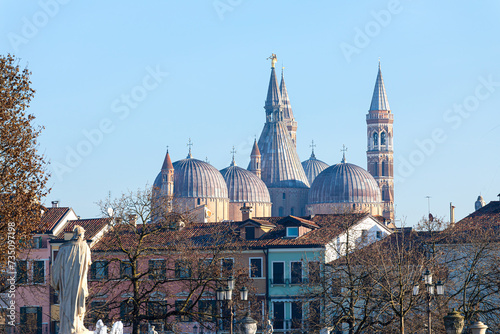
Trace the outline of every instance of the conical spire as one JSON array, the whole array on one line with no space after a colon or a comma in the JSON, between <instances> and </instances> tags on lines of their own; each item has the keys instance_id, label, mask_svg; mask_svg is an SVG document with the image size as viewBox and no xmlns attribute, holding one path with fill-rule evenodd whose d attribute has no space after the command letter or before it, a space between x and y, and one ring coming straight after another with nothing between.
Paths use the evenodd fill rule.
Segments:
<instances>
[{"instance_id":1,"label":"conical spire","mask_svg":"<svg viewBox=\"0 0 500 334\"><path fill-rule=\"evenodd\" d=\"M167 147L167 152L162 166L162 170L170 170L174 169L173 165L170 158L168 149Z\"/></svg>"},{"instance_id":2,"label":"conical spire","mask_svg":"<svg viewBox=\"0 0 500 334\"><path fill-rule=\"evenodd\" d=\"M258 146L257 143L256 139L255 138L254 143L251 153L251 156L260 156L261 154Z\"/></svg>"},{"instance_id":3,"label":"conical spire","mask_svg":"<svg viewBox=\"0 0 500 334\"><path fill-rule=\"evenodd\" d=\"M266 118L267 122L276 121L281 121L283 116L282 117L282 112L281 97L278 84L276 75L275 70L276 55L272 53L272 57L267 58L272 60L271 74L269 83L267 96L264 107L266 111Z\"/></svg>"},{"instance_id":4,"label":"conical spire","mask_svg":"<svg viewBox=\"0 0 500 334\"><path fill-rule=\"evenodd\" d=\"M379 60L378 73L375 86L369 111L390 111L389 103L388 102L385 87L382 76L380 64Z\"/></svg>"},{"instance_id":5,"label":"conical spire","mask_svg":"<svg viewBox=\"0 0 500 334\"><path fill-rule=\"evenodd\" d=\"M294 119L294 118L287 90L284 79L284 67L282 67L281 78L280 88L281 102L283 106L283 117L285 120L290 119Z\"/></svg>"},{"instance_id":6,"label":"conical spire","mask_svg":"<svg viewBox=\"0 0 500 334\"><path fill-rule=\"evenodd\" d=\"M274 66L273 68L272 66L267 96L265 104L265 108L271 107L275 107L279 105L281 100L280 93L278 86L277 79Z\"/></svg>"}]
</instances>

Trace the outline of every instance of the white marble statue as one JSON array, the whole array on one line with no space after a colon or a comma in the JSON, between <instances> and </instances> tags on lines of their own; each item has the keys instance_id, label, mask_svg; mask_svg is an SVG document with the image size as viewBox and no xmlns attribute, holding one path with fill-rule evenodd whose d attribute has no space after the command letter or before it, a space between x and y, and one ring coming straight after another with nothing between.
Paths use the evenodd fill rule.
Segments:
<instances>
[{"instance_id":1,"label":"white marble statue","mask_svg":"<svg viewBox=\"0 0 500 334\"><path fill-rule=\"evenodd\" d=\"M88 268L91 263L91 256L90 249L84 237L85 230L80 226L76 226L73 230L74 234L71 240L61 245L56 258L52 266L52 280L51 284L55 290L59 292L60 304L60 334L93 334L85 328L83 322L86 310L85 305L85 299L88 295L87 282L87 274Z\"/></svg>"},{"instance_id":2,"label":"white marble statue","mask_svg":"<svg viewBox=\"0 0 500 334\"><path fill-rule=\"evenodd\" d=\"M96 330L95 328L94 334L107 334L107 325L106 327L101 319L99 319L96 325Z\"/></svg>"},{"instance_id":3,"label":"white marble statue","mask_svg":"<svg viewBox=\"0 0 500 334\"><path fill-rule=\"evenodd\" d=\"M151 326L148 332L148 334L157 334L159 333L155 330L155 326Z\"/></svg>"},{"instance_id":4,"label":"white marble statue","mask_svg":"<svg viewBox=\"0 0 500 334\"><path fill-rule=\"evenodd\" d=\"M123 323L120 321L118 321L114 323L110 332L110 334L123 334Z\"/></svg>"}]
</instances>

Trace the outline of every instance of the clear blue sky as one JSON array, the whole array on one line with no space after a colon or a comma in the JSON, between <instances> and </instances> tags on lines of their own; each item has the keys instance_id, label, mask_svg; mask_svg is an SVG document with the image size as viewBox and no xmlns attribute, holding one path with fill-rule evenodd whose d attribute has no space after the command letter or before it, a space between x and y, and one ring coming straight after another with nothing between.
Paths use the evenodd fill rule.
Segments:
<instances>
[{"instance_id":1,"label":"clear blue sky","mask_svg":"<svg viewBox=\"0 0 500 334\"><path fill-rule=\"evenodd\" d=\"M499 3L495 1L318 1L312 2L223 0L217 1L78 1L58 0L24 1L2 0L0 4L0 54L12 53L31 69L33 86L37 91L30 110L45 129L40 139L40 150L51 162L51 193L45 201L59 200L63 206L72 206L81 217L98 216L97 201L151 184L160 168L168 144L173 161L186 157L188 138L193 140L193 155L222 169L230 163L232 145L236 147L237 164L246 167L253 137L260 134L265 120L264 107L270 64L266 59L271 53L277 53L279 66L284 65L287 87L298 126L298 151L302 161L309 157L311 139L317 144L316 157L330 164L340 162L342 144L348 147L347 160L366 169L366 115L370 102L380 56L390 106L394 114L396 193L396 215L412 225L427 213L427 196L431 196L431 211L436 216L448 218L450 201L455 205L457 219L470 213L479 193L489 202L500 192L500 82Z\"/></svg>"}]
</instances>

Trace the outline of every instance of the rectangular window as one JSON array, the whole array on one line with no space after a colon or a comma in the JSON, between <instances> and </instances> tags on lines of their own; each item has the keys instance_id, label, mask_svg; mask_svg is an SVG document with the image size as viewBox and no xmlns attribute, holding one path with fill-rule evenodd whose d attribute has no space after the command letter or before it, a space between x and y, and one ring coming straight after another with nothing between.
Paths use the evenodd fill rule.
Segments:
<instances>
[{"instance_id":1,"label":"rectangular window","mask_svg":"<svg viewBox=\"0 0 500 334\"><path fill-rule=\"evenodd\" d=\"M369 231L365 229L363 229L361 234L361 241L362 243L366 243L368 240L368 235Z\"/></svg>"},{"instance_id":2,"label":"rectangular window","mask_svg":"<svg viewBox=\"0 0 500 334\"><path fill-rule=\"evenodd\" d=\"M89 318L91 323L94 324L100 319L104 322L108 320L109 310L109 308L105 301L95 301L90 303L90 306L87 312L87 317Z\"/></svg>"},{"instance_id":3,"label":"rectangular window","mask_svg":"<svg viewBox=\"0 0 500 334\"><path fill-rule=\"evenodd\" d=\"M332 278L331 291L331 295L335 297L340 297L342 292L342 285L341 287L342 282L341 278L338 276L336 276Z\"/></svg>"},{"instance_id":4,"label":"rectangular window","mask_svg":"<svg viewBox=\"0 0 500 334\"><path fill-rule=\"evenodd\" d=\"M186 304L186 301L184 300L178 300L176 301L175 302L175 307L177 312L181 312L188 313L190 312L189 305L190 307L191 303ZM191 321L191 317L187 314L182 314L178 315L178 320L182 322L189 322Z\"/></svg>"},{"instance_id":5,"label":"rectangular window","mask_svg":"<svg viewBox=\"0 0 500 334\"><path fill-rule=\"evenodd\" d=\"M285 200L286 198L286 193L282 193L282 199Z\"/></svg>"},{"instance_id":6,"label":"rectangular window","mask_svg":"<svg viewBox=\"0 0 500 334\"><path fill-rule=\"evenodd\" d=\"M43 284L45 281L45 261L34 261L33 264L33 283L39 284Z\"/></svg>"},{"instance_id":7,"label":"rectangular window","mask_svg":"<svg viewBox=\"0 0 500 334\"><path fill-rule=\"evenodd\" d=\"M255 238L255 227L245 227L245 235L246 240L254 240Z\"/></svg>"},{"instance_id":8,"label":"rectangular window","mask_svg":"<svg viewBox=\"0 0 500 334\"><path fill-rule=\"evenodd\" d=\"M29 307L20 307L20 315L21 333L42 334L42 307L35 307L31 306Z\"/></svg>"},{"instance_id":9,"label":"rectangular window","mask_svg":"<svg viewBox=\"0 0 500 334\"><path fill-rule=\"evenodd\" d=\"M108 278L108 262L106 261L96 261L92 263L91 268L91 279L96 280L104 280Z\"/></svg>"},{"instance_id":10,"label":"rectangular window","mask_svg":"<svg viewBox=\"0 0 500 334\"><path fill-rule=\"evenodd\" d=\"M175 262L175 277L178 278L187 278L191 277L191 268L189 262L183 260L179 260Z\"/></svg>"},{"instance_id":11,"label":"rectangular window","mask_svg":"<svg viewBox=\"0 0 500 334\"><path fill-rule=\"evenodd\" d=\"M285 283L284 278L284 262L273 262L273 284L283 284Z\"/></svg>"},{"instance_id":12,"label":"rectangular window","mask_svg":"<svg viewBox=\"0 0 500 334\"><path fill-rule=\"evenodd\" d=\"M200 315L200 319L203 321L213 322L216 315L216 301L214 300L200 300L198 303L198 308Z\"/></svg>"},{"instance_id":13,"label":"rectangular window","mask_svg":"<svg viewBox=\"0 0 500 334\"><path fill-rule=\"evenodd\" d=\"M33 237L33 248L38 249L39 249L43 248L42 237L40 236L36 237Z\"/></svg>"},{"instance_id":14,"label":"rectangular window","mask_svg":"<svg viewBox=\"0 0 500 334\"><path fill-rule=\"evenodd\" d=\"M302 283L302 263L300 262L291 262L291 284L298 284Z\"/></svg>"},{"instance_id":15,"label":"rectangular window","mask_svg":"<svg viewBox=\"0 0 500 334\"><path fill-rule=\"evenodd\" d=\"M21 261L17 261L17 280L18 284L27 284L28 280L27 261L23 260Z\"/></svg>"},{"instance_id":16,"label":"rectangular window","mask_svg":"<svg viewBox=\"0 0 500 334\"><path fill-rule=\"evenodd\" d=\"M319 284L321 279L320 264L321 263L317 261L313 261L308 263L309 275L309 283L312 284Z\"/></svg>"},{"instance_id":17,"label":"rectangular window","mask_svg":"<svg viewBox=\"0 0 500 334\"><path fill-rule=\"evenodd\" d=\"M297 227L287 227L286 230L287 237L298 237L299 235L299 228Z\"/></svg>"},{"instance_id":18,"label":"rectangular window","mask_svg":"<svg viewBox=\"0 0 500 334\"><path fill-rule=\"evenodd\" d=\"M258 278L262 277L262 258L251 258L250 261L250 277L254 278Z\"/></svg>"},{"instance_id":19,"label":"rectangular window","mask_svg":"<svg viewBox=\"0 0 500 334\"><path fill-rule=\"evenodd\" d=\"M284 302L273 302L273 311L274 329L285 329L284 327L285 313L285 306Z\"/></svg>"},{"instance_id":20,"label":"rectangular window","mask_svg":"<svg viewBox=\"0 0 500 334\"><path fill-rule=\"evenodd\" d=\"M149 279L156 280L161 280L166 278L166 261L164 260L149 260Z\"/></svg>"},{"instance_id":21,"label":"rectangular window","mask_svg":"<svg viewBox=\"0 0 500 334\"><path fill-rule=\"evenodd\" d=\"M380 231L376 231L376 235L377 239L381 239L382 237L382 232Z\"/></svg>"},{"instance_id":22,"label":"rectangular window","mask_svg":"<svg viewBox=\"0 0 500 334\"><path fill-rule=\"evenodd\" d=\"M127 300L123 301L122 301L120 305L120 320L124 322L129 323L129 318L133 311L133 306L132 302L126 301Z\"/></svg>"},{"instance_id":23,"label":"rectangular window","mask_svg":"<svg viewBox=\"0 0 500 334\"><path fill-rule=\"evenodd\" d=\"M315 332L320 330L322 326L321 327L320 320L320 301L316 300L309 303L309 313L308 322L309 332Z\"/></svg>"},{"instance_id":24,"label":"rectangular window","mask_svg":"<svg viewBox=\"0 0 500 334\"><path fill-rule=\"evenodd\" d=\"M226 259L222 259L222 276L225 277L233 276L234 259L227 258Z\"/></svg>"},{"instance_id":25,"label":"rectangular window","mask_svg":"<svg viewBox=\"0 0 500 334\"><path fill-rule=\"evenodd\" d=\"M292 317L292 321L291 328L294 329L298 329L302 328L302 317L303 319L302 310L302 302L292 302L291 305Z\"/></svg>"},{"instance_id":26,"label":"rectangular window","mask_svg":"<svg viewBox=\"0 0 500 334\"><path fill-rule=\"evenodd\" d=\"M151 317L161 318L162 317L166 314L167 310L166 304L164 302L156 301L148 301L147 303L147 307L146 314Z\"/></svg>"},{"instance_id":27,"label":"rectangular window","mask_svg":"<svg viewBox=\"0 0 500 334\"><path fill-rule=\"evenodd\" d=\"M123 261L125 262L120 262L120 278L125 279L123 278L128 278L132 277L132 266L130 262L128 261Z\"/></svg>"}]
</instances>

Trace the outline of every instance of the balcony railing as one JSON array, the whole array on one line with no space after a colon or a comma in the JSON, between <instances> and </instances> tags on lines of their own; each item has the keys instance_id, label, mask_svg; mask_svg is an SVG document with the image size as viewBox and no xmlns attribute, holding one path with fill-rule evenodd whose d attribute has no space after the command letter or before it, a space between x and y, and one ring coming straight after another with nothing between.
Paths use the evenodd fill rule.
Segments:
<instances>
[{"instance_id":1,"label":"balcony railing","mask_svg":"<svg viewBox=\"0 0 500 334\"><path fill-rule=\"evenodd\" d=\"M394 116L392 113L370 113L366 115L366 119L368 120L375 119L390 119L392 120Z\"/></svg>"}]
</instances>

